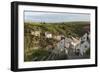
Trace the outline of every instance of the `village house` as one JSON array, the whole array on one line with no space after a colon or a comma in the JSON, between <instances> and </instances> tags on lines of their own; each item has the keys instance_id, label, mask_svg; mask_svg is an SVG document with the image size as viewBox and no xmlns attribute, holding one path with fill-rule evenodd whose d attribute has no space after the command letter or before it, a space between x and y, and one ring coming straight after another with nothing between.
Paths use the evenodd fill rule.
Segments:
<instances>
[{"instance_id":1,"label":"village house","mask_svg":"<svg viewBox=\"0 0 100 73\"><path fill-rule=\"evenodd\" d=\"M79 43L76 47L76 49L79 49L81 55L85 55L84 54L88 49L90 49L90 43L88 37L89 39L89 36L86 32L80 40L80 45Z\"/></svg>"},{"instance_id":2,"label":"village house","mask_svg":"<svg viewBox=\"0 0 100 73\"><path fill-rule=\"evenodd\" d=\"M86 33L83 35L84 36L79 39L73 38L75 37L67 38L67 37L59 42L57 47L59 50L60 51L64 50L65 48L66 54L69 53L67 54L79 53L79 55L84 55L84 54L90 47L89 39L90 39L89 35L91 35Z\"/></svg>"},{"instance_id":3,"label":"village house","mask_svg":"<svg viewBox=\"0 0 100 73\"><path fill-rule=\"evenodd\" d=\"M58 34L60 35L53 35L53 39L60 41L62 36L63 37L65 36Z\"/></svg>"},{"instance_id":4,"label":"village house","mask_svg":"<svg viewBox=\"0 0 100 73\"><path fill-rule=\"evenodd\" d=\"M80 41L80 39L77 39L73 37L71 37L72 39L71 45L72 45L73 52L76 53L79 47ZM76 47L77 45L77 49Z\"/></svg>"},{"instance_id":5,"label":"village house","mask_svg":"<svg viewBox=\"0 0 100 73\"><path fill-rule=\"evenodd\" d=\"M33 42L32 42L33 48L30 49L39 49L40 45L39 47L39 42L38 37L40 37L40 35L41 31L37 30L38 31L34 30L36 31L31 30L31 35L35 37L32 37L32 41L35 41Z\"/></svg>"},{"instance_id":6,"label":"village house","mask_svg":"<svg viewBox=\"0 0 100 73\"><path fill-rule=\"evenodd\" d=\"M72 42L71 43L74 47L81 42L79 41L81 40L75 39L77 38L72 37Z\"/></svg>"},{"instance_id":7,"label":"village house","mask_svg":"<svg viewBox=\"0 0 100 73\"><path fill-rule=\"evenodd\" d=\"M48 38L52 38L52 33L48 32L45 32L45 37Z\"/></svg>"},{"instance_id":8,"label":"village house","mask_svg":"<svg viewBox=\"0 0 100 73\"><path fill-rule=\"evenodd\" d=\"M41 31L31 31L31 35L38 36L40 36Z\"/></svg>"},{"instance_id":9,"label":"village house","mask_svg":"<svg viewBox=\"0 0 100 73\"><path fill-rule=\"evenodd\" d=\"M67 56L68 54L71 43L71 39L66 37L67 38L61 38L61 39L57 44L56 48L55 48L54 52L59 53L63 52L64 51Z\"/></svg>"}]
</instances>

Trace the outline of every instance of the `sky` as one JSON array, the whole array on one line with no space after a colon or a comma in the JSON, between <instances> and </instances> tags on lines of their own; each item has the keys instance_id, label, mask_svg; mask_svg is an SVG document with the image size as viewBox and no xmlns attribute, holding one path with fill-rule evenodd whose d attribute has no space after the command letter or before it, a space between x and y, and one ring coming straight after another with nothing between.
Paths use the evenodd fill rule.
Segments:
<instances>
[{"instance_id":1,"label":"sky","mask_svg":"<svg viewBox=\"0 0 100 73\"><path fill-rule=\"evenodd\" d=\"M90 14L76 13L66 13L68 12L64 13L58 12L60 13L56 12L40 12L28 11L24 11L24 21L27 22L45 22L49 23L62 22L66 22L79 21L90 21Z\"/></svg>"}]
</instances>

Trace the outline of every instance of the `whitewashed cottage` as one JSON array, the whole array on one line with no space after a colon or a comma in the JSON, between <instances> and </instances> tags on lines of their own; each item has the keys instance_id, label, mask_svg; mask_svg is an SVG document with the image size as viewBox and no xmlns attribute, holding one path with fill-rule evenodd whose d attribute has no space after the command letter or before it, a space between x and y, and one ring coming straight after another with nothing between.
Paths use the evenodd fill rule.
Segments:
<instances>
[{"instance_id":1,"label":"whitewashed cottage","mask_svg":"<svg viewBox=\"0 0 100 73\"><path fill-rule=\"evenodd\" d=\"M31 31L31 35L38 36L40 36L40 33L42 32L38 31Z\"/></svg>"},{"instance_id":2,"label":"whitewashed cottage","mask_svg":"<svg viewBox=\"0 0 100 73\"><path fill-rule=\"evenodd\" d=\"M56 53L60 53L64 51L68 56L68 54L70 46L72 40L69 38L65 38L63 39L62 39L58 42L56 47L54 51Z\"/></svg>"},{"instance_id":3,"label":"whitewashed cottage","mask_svg":"<svg viewBox=\"0 0 100 73\"><path fill-rule=\"evenodd\" d=\"M80 50L80 54L83 55L84 55L85 52L89 49L90 49L90 41L89 43L90 39L90 38L88 34L86 32L80 40L80 45L79 43L76 47L76 49L79 49Z\"/></svg>"},{"instance_id":4,"label":"whitewashed cottage","mask_svg":"<svg viewBox=\"0 0 100 73\"><path fill-rule=\"evenodd\" d=\"M48 38L52 38L52 33L48 32L45 32L45 37Z\"/></svg>"},{"instance_id":5,"label":"whitewashed cottage","mask_svg":"<svg viewBox=\"0 0 100 73\"><path fill-rule=\"evenodd\" d=\"M71 41L73 51L74 53L80 48L79 43L80 45L80 39L75 39L77 38L72 37L72 43ZM77 47L77 48L76 49L76 47Z\"/></svg>"}]
</instances>

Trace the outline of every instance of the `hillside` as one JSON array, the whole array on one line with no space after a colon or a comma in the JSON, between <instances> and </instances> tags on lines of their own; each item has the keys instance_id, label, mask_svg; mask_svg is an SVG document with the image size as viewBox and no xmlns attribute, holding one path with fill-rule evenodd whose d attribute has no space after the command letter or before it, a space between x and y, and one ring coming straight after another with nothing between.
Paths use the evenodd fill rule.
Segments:
<instances>
[{"instance_id":1,"label":"hillside","mask_svg":"<svg viewBox=\"0 0 100 73\"><path fill-rule=\"evenodd\" d=\"M24 25L26 31L27 31L27 29L34 30L39 30L44 32L47 31L52 33L53 34L63 34L63 35L68 37L71 36L75 37L79 37L84 36L82 35L86 32L84 27L89 27L89 25L90 27L89 22L68 22L66 23L25 23L25 27ZM26 33L28 32L25 32L25 34Z\"/></svg>"},{"instance_id":2,"label":"hillside","mask_svg":"<svg viewBox=\"0 0 100 73\"><path fill-rule=\"evenodd\" d=\"M25 23L24 26L24 44L25 54L24 52L25 56L25 61L29 61L32 60L32 57L38 54L38 57L40 54L40 58L42 54L46 55L46 54L48 55L47 51L45 49L49 47L50 48L56 47L55 46L58 41L59 40L55 40L57 39L52 37L55 36L59 36L64 35L62 36L70 38L72 37L79 38L83 36L86 32L90 31L90 26L89 22L69 22L53 23L44 23L46 22L38 23L33 22L31 23ZM45 35L47 32L49 36L49 37L48 39ZM38 48L38 51L34 50L34 49ZM37 54L34 54L34 52L36 53L37 51ZM45 52L46 51L46 53L43 53L41 52Z\"/></svg>"}]
</instances>

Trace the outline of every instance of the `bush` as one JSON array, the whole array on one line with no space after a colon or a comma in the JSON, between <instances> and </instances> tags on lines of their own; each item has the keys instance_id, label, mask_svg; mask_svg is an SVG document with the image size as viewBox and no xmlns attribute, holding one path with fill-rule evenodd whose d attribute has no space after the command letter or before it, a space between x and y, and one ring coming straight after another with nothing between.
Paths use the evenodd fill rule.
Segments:
<instances>
[{"instance_id":1,"label":"bush","mask_svg":"<svg viewBox=\"0 0 100 73\"><path fill-rule=\"evenodd\" d=\"M90 55L90 48L88 48L85 53L86 55Z\"/></svg>"}]
</instances>

